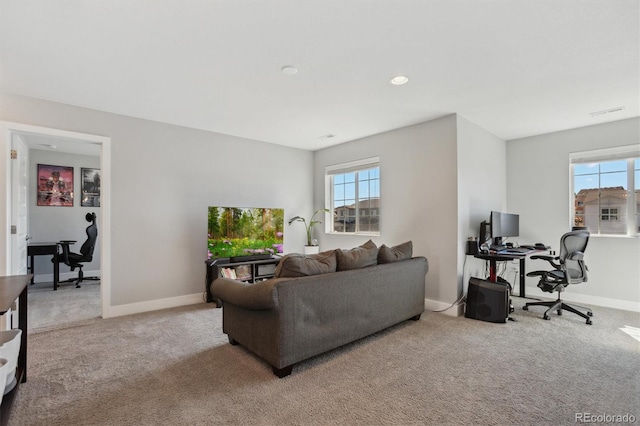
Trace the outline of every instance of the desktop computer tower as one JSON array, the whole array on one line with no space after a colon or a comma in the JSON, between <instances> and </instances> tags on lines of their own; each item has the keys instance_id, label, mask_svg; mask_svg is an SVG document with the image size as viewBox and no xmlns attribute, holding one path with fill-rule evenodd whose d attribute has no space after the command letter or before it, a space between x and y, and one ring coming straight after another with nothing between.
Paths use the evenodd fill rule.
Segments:
<instances>
[{"instance_id":1,"label":"desktop computer tower","mask_svg":"<svg viewBox=\"0 0 640 426\"><path fill-rule=\"evenodd\" d=\"M493 282L473 277L469 281L466 302L465 317L490 322L507 322L510 311L510 292L508 283Z\"/></svg>"}]
</instances>

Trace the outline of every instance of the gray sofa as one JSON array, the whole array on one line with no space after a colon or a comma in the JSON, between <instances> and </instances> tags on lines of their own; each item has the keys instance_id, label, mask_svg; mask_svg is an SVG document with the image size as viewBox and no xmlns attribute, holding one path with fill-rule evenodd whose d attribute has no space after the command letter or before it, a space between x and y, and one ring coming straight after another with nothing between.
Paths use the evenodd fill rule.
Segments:
<instances>
[{"instance_id":1,"label":"gray sofa","mask_svg":"<svg viewBox=\"0 0 640 426\"><path fill-rule=\"evenodd\" d=\"M223 332L227 334L231 344L240 344L272 365L274 374L280 377L289 376L295 363L349 343L409 319L418 320L424 309L425 279L428 268L427 258L418 257L344 270L340 270L340 250L327 257L329 263L334 262L330 257L336 259L337 266L328 266L337 272L322 273L322 268L312 255L289 261L285 255L275 275L280 277L253 284L249 284L225 278L218 278L211 283L211 293L223 302ZM295 268L283 273L287 265L294 264L304 263L303 273L311 271L317 275L283 277L283 275L298 275Z\"/></svg>"}]
</instances>

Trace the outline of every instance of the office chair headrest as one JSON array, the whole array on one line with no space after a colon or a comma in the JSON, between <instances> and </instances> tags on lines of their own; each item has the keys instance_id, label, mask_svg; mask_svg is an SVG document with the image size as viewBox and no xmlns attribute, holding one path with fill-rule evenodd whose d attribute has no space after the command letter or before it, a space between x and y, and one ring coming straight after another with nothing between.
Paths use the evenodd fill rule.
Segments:
<instances>
[{"instance_id":1,"label":"office chair headrest","mask_svg":"<svg viewBox=\"0 0 640 426\"><path fill-rule=\"evenodd\" d=\"M91 222L95 221L96 217L95 213L93 212L86 214L85 218L87 222Z\"/></svg>"}]
</instances>

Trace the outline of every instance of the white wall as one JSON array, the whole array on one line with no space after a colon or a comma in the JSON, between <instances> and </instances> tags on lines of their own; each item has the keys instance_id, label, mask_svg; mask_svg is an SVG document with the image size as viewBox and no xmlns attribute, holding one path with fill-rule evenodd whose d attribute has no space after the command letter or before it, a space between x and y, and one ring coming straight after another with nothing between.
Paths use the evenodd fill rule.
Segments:
<instances>
[{"instance_id":1,"label":"white wall","mask_svg":"<svg viewBox=\"0 0 640 426\"><path fill-rule=\"evenodd\" d=\"M29 218L28 229L33 241L40 241L44 242L76 239L77 243L71 246L71 251L79 252L81 246L87 238L85 230L89 224L85 219L85 215L90 212L95 212L99 222L101 215L101 207L81 207L81 168L100 168L100 157L41 150L31 149L29 153L29 190L28 194L29 206L28 210ZM37 193L36 188L37 164L45 164L70 167L74 167L74 207L61 207L37 206ZM35 256L35 282L52 281L53 267L50 256ZM96 244L93 261L86 263L83 269L85 276L100 276L100 244ZM61 279L77 277L77 270L70 274L64 274L70 271L68 266L61 264L60 269ZM98 227L98 239L101 231Z\"/></svg>"},{"instance_id":2,"label":"white wall","mask_svg":"<svg viewBox=\"0 0 640 426\"><path fill-rule=\"evenodd\" d=\"M469 276L484 278L484 261L469 256L465 258L466 244L468 237L477 237L481 221L490 219L491 210L507 212L507 193L506 142L464 118L457 115L457 155L459 239L458 257L460 282L465 294ZM510 277L506 278L516 287L517 285ZM517 214L517 211L508 211Z\"/></svg>"},{"instance_id":3,"label":"white wall","mask_svg":"<svg viewBox=\"0 0 640 426\"><path fill-rule=\"evenodd\" d=\"M111 215L111 306L134 305L134 309L118 309L122 313L145 310L154 305L145 302L197 295L204 293L206 249L207 207L213 205L284 208L286 216L312 210L312 194L313 156L311 152L224 135L107 113L14 95L0 94L0 120L111 137L111 206L102 206L103 213ZM291 227L285 231L285 251L301 251L303 244L304 230ZM0 139L0 152L9 152L3 135ZM6 209L4 205L0 212L0 223L6 223ZM0 175L6 175L6 161L0 161Z\"/></svg>"},{"instance_id":4,"label":"white wall","mask_svg":"<svg viewBox=\"0 0 640 426\"><path fill-rule=\"evenodd\" d=\"M634 144L640 143L640 118L635 118L516 140L507 141L507 197L509 211L520 212L520 239L530 242L543 242L558 250L560 236L571 229L572 221L570 215L570 182L569 153ZM592 236L584 258L590 270L588 283L573 286L564 293L564 298L582 303L591 303L631 310L640 310L640 238ZM552 297L549 293L538 292L535 279L527 278L527 294ZM528 269L538 266L543 270L547 265L542 262L537 266L528 261Z\"/></svg>"},{"instance_id":5,"label":"white wall","mask_svg":"<svg viewBox=\"0 0 640 426\"><path fill-rule=\"evenodd\" d=\"M426 281L426 299L451 304L457 299L457 269L458 235L456 147L456 115L451 115L443 118L412 126L391 131L317 151L314 157L314 208L324 208L324 170L325 166L376 156L380 156L381 192L381 211L380 236L372 238L379 247L382 243L392 246L412 239L414 246L414 254L428 257L429 269ZM318 226L316 234L322 250L333 248L351 248L364 242L370 237L325 234L323 227Z\"/></svg>"}]
</instances>

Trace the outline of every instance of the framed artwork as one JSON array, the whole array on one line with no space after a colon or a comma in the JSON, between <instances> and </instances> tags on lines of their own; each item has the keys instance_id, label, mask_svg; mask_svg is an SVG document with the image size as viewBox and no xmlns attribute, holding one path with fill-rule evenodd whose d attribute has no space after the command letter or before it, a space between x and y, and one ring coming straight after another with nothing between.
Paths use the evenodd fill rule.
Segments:
<instances>
[{"instance_id":1,"label":"framed artwork","mask_svg":"<svg viewBox=\"0 0 640 426\"><path fill-rule=\"evenodd\" d=\"M100 186L101 178L100 169L88 168L81 168L81 181L82 193L81 206L86 207L100 207Z\"/></svg>"},{"instance_id":2,"label":"framed artwork","mask_svg":"<svg viewBox=\"0 0 640 426\"><path fill-rule=\"evenodd\" d=\"M73 167L37 164L37 206L54 206L73 207L74 190Z\"/></svg>"}]
</instances>

